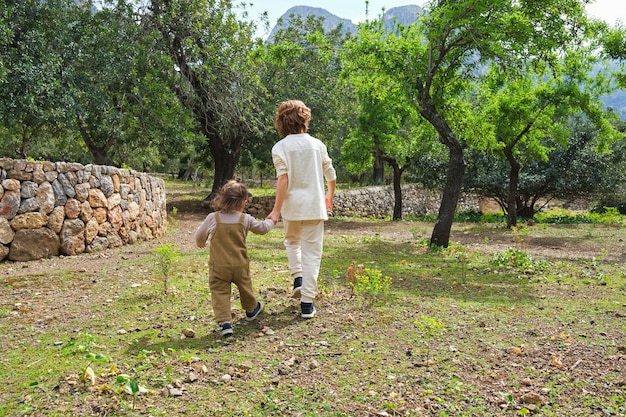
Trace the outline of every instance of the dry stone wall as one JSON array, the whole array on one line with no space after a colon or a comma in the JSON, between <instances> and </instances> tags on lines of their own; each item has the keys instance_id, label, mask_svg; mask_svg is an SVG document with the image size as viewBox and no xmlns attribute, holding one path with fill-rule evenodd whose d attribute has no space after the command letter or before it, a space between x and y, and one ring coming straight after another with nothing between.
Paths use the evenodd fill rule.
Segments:
<instances>
[{"instance_id":1,"label":"dry stone wall","mask_svg":"<svg viewBox=\"0 0 626 417\"><path fill-rule=\"evenodd\" d=\"M62 162L37 162L0 158L0 260L25 261L60 255L72 255L125 245L162 236L167 226L166 192L163 180L143 173L115 167Z\"/></svg>"},{"instance_id":2,"label":"dry stone wall","mask_svg":"<svg viewBox=\"0 0 626 417\"><path fill-rule=\"evenodd\" d=\"M338 190L335 195L333 203L335 216L350 216L370 218L383 218L392 216L395 199L392 186L373 186L346 190ZM402 185L403 201L403 216L414 215L420 216L424 215L437 214L441 200L441 192L423 189L415 185ZM271 211L274 201L274 197L254 197L245 211L259 218L263 218ZM480 197L470 194L462 194L457 210L463 211L471 209L480 210L481 201Z\"/></svg>"}]
</instances>

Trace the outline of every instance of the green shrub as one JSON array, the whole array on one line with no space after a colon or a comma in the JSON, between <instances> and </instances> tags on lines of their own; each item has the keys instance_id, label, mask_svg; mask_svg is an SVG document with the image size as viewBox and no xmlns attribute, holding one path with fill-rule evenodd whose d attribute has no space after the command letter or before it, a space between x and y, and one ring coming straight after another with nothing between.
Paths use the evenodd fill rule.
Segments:
<instances>
[{"instance_id":1,"label":"green shrub","mask_svg":"<svg viewBox=\"0 0 626 417\"><path fill-rule=\"evenodd\" d=\"M369 268L359 268L354 275L354 281L352 284L354 292L357 296L365 296L370 298L375 301L380 299L384 299L388 296L390 288L392 282L392 278L388 276L383 276L380 270Z\"/></svg>"}]
</instances>

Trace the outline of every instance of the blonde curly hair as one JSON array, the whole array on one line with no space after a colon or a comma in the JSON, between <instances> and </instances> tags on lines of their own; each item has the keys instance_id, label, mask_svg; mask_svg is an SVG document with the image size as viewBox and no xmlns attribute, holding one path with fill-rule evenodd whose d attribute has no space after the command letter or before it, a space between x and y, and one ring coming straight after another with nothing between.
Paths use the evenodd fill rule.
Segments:
<instances>
[{"instance_id":1,"label":"blonde curly hair","mask_svg":"<svg viewBox=\"0 0 626 417\"><path fill-rule=\"evenodd\" d=\"M234 180L230 180L221 188L217 197L213 200L212 205L214 211L229 212L235 211L240 209L244 202L250 198L250 196L245 186L239 182Z\"/></svg>"},{"instance_id":2,"label":"blonde curly hair","mask_svg":"<svg viewBox=\"0 0 626 417\"><path fill-rule=\"evenodd\" d=\"M281 103L278 107L276 115L274 119L274 127L276 128L280 135L284 137L290 134L306 133L308 130L308 126L311 119L311 110L302 101L296 100L289 100Z\"/></svg>"}]
</instances>

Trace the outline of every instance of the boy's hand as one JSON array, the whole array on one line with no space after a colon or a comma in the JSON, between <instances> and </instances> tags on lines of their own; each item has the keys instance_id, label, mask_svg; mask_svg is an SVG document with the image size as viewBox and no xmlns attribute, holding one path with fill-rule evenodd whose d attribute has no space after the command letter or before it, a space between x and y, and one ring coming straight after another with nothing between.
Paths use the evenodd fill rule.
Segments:
<instances>
[{"instance_id":1,"label":"boy's hand","mask_svg":"<svg viewBox=\"0 0 626 417\"><path fill-rule=\"evenodd\" d=\"M272 220L274 224L277 224L279 220L280 216L280 213L278 212L273 211L265 218Z\"/></svg>"}]
</instances>

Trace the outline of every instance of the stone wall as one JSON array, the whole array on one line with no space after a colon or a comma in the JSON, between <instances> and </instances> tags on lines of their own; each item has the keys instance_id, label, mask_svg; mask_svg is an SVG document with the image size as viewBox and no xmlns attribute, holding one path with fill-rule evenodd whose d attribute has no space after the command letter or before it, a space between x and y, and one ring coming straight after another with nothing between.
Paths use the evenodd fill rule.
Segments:
<instances>
[{"instance_id":1,"label":"stone wall","mask_svg":"<svg viewBox=\"0 0 626 417\"><path fill-rule=\"evenodd\" d=\"M337 190L333 203L335 216L347 216L377 218L391 217L393 213L394 197L392 186L374 186L345 190ZM403 217L410 215L420 216L433 214L437 215L441 199L441 191L425 190L414 185L403 185L402 189L403 197ZM263 218L271 211L274 201L274 197L254 197L245 211L259 218ZM479 197L471 194L463 194L456 210L463 211L471 209L480 210L481 201Z\"/></svg>"},{"instance_id":2,"label":"stone wall","mask_svg":"<svg viewBox=\"0 0 626 417\"><path fill-rule=\"evenodd\" d=\"M164 234L167 225L166 194L163 180L139 172L107 166L60 162L36 162L0 158L0 260L26 261L59 255L74 255L133 243L158 237Z\"/></svg>"}]
</instances>

